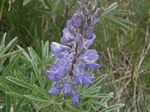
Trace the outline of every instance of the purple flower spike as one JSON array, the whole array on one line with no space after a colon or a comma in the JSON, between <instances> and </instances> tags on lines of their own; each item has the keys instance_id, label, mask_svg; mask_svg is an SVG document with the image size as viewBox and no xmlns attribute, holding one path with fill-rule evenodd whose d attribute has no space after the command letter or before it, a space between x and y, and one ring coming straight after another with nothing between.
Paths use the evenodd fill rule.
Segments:
<instances>
[{"instance_id":1,"label":"purple flower spike","mask_svg":"<svg viewBox=\"0 0 150 112\"><path fill-rule=\"evenodd\" d=\"M56 58L56 61L47 72L48 79L56 83L54 87L53 87L49 90L49 94L53 95L58 94L61 92L65 95L65 94L69 94L70 95L72 100L72 104L79 104L78 91L76 88L83 85L88 85L92 84L95 78L89 71L91 71L88 69L92 69L92 70L96 69L100 67L101 66L95 62L100 58L97 52L97 51L93 49L89 49L89 48L93 43L96 38L96 36L93 32L94 27L98 21L97 14L98 16L98 11L99 9L88 3L92 3L93 2L86 2L77 0L79 5L79 10L72 16L70 20L67 20L66 28L63 29L63 34L61 39L61 43L52 42L50 46L53 54Z\"/></svg>"}]
</instances>

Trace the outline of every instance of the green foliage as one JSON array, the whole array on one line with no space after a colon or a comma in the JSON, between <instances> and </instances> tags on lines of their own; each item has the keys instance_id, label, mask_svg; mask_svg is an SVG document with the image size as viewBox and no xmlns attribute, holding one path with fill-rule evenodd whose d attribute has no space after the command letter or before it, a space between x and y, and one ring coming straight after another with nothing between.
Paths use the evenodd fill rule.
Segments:
<instances>
[{"instance_id":1,"label":"green foliage","mask_svg":"<svg viewBox=\"0 0 150 112\"><path fill-rule=\"evenodd\" d=\"M146 100L150 98L148 94L149 90L150 90L148 86L149 79L148 77L150 73L149 71L150 63L149 57L150 51L150 34L149 30L150 18L149 20L150 14L149 15L150 5L150 0L142 0L144 1L136 0L128 1L124 0L124 1L117 0L117 3L112 1L109 2L105 1L105 5L108 7L104 7L101 11L100 19L101 24L97 26L98 28L96 29L97 37L96 44L92 47L96 47L100 51L102 59L101 62L104 66L101 70L102 73L108 73L109 77L108 81L104 89L110 91L110 89L115 91L117 95L113 102L125 102L125 108L120 111L127 112L125 111L133 112L131 111L140 112L144 111L148 112L150 108L147 104L148 104L150 100ZM104 6L102 0L100 5Z\"/></svg>"},{"instance_id":2,"label":"green foliage","mask_svg":"<svg viewBox=\"0 0 150 112\"><path fill-rule=\"evenodd\" d=\"M48 80L45 71L50 68L51 64L56 61L49 51L49 42L46 40L53 41L59 41L62 34L62 30L65 26L66 20L75 12L76 4L76 0L0 0L0 38L0 50L0 111L5 112L20 112L24 111L31 112L35 111L38 112L71 112L94 112L98 111L107 112L119 111L124 112L149 112L150 108L150 98L149 94L150 90L149 85L150 79L150 60L149 56L150 52L150 35L149 30L150 18L149 20L150 0L98 0L98 5L101 9L99 18L100 22L95 30L97 37L96 41L92 47L96 48L101 55L99 63L103 65L100 71L95 72L97 79L92 86L85 86L81 88L81 92L79 96L81 101L81 105L75 106L71 105L69 96L62 97L62 95L50 96L48 92L53 83ZM123 105L119 103L123 103L126 105L121 109L120 109ZM18 46L16 44L18 40ZM111 93L114 92L114 95ZM110 94L103 94L108 93Z\"/></svg>"},{"instance_id":3,"label":"green foliage","mask_svg":"<svg viewBox=\"0 0 150 112\"><path fill-rule=\"evenodd\" d=\"M49 51L49 43L48 41L44 43L42 40L41 44L40 51L38 49L38 53L31 47L29 47L27 52L22 48L19 46L17 46L20 52L21 50L23 54L15 54L15 57L18 57L17 61L15 61L15 65L11 66L11 67L7 72L3 80L6 80L0 84L3 88L2 91L4 92L3 97L5 94L4 106L2 106L2 110L4 110L8 112L12 109L16 112L23 111L34 111L39 112L37 111L45 112L43 111L55 112L59 112L70 111L75 112L79 111L81 112L88 111L93 112L102 110L104 112L108 112L112 110L116 110L122 107L123 106L122 104L112 105L109 104L108 101L113 98L113 93L105 94L104 95L101 91L102 81L109 75L102 75L98 77L94 84L91 86L85 86L81 88L81 92L79 95L81 101L80 105L74 106L71 104L70 97L66 95L67 96L60 95L52 96L48 94L48 90L54 84L50 82L45 74L46 69L48 69L51 64L54 63L55 60ZM13 42L15 41L11 41L11 43ZM12 62L14 61L13 59Z\"/></svg>"},{"instance_id":4,"label":"green foliage","mask_svg":"<svg viewBox=\"0 0 150 112\"><path fill-rule=\"evenodd\" d=\"M23 45L23 46L27 46L32 44L34 47L41 39L44 40L48 40L46 39L53 40L58 40L57 37L58 39L61 35L61 31L65 24L66 20L68 17L68 13L72 11L70 10L73 9L73 4L75 4L75 1L73 0L70 1L66 0L65 1L59 0L1 0L0 3L2 7L2 16L0 19L0 26L1 32L7 32L9 36L10 35L11 35L10 38L17 36L19 37L19 43Z\"/></svg>"}]
</instances>

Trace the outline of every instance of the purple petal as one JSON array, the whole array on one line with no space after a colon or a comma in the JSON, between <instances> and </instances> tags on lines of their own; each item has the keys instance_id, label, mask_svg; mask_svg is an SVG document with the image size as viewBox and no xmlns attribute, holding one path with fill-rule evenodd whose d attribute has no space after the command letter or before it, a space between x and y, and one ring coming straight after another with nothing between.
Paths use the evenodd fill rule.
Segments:
<instances>
[{"instance_id":1,"label":"purple petal","mask_svg":"<svg viewBox=\"0 0 150 112\"><path fill-rule=\"evenodd\" d=\"M92 39L93 37L93 31L91 27L88 27L84 38L88 39Z\"/></svg>"},{"instance_id":2,"label":"purple petal","mask_svg":"<svg viewBox=\"0 0 150 112\"><path fill-rule=\"evenodd\" d=\"M100 68L100 65L95 63L86 63L87 67L91 68L96 69Z\"/></svg>"},{"instance_id":3,"label":"purple petal","mask_svg":"<svg viewBox=\"0 0 150 112\"><path fill-rule=\"evenodd\" d=\"M85 79L83 83L87 85L89 85L93 83L93 81L89 79Z\"/></svg>"},{"instance_id":4,"label":"purple petal","mask_svg":"<svg viewBox=\"0 0 150 112\"><path fill-rule=\"evenodd\" d=\"M85 64L81 62L80 63L74 64L74 66L73 73L76 74L84 74L84 70Z\"/></svg>"},{"instance_id":5,"label":"purple petal","mask_svg":"<svg viewBox=\"0 0 150 112\"><path fill-rule=\"evenodd\" d=\"M54 81L56 81L55 75L52 73L55 71L50 70L48 71L47 72L47 73L49 80Z\"/></svg>"},{"instance_id":6,"label":"purple petal","mask_svg":"<svg viewBox=\"0 0 150 112\"><path fill-rule=\"evenodd\" d=\"M81 22L80 17L76 14L70 19L72 20L74 25L76 28L80 28L81 26Z\"/></svg>"},{"instance_id":7,"label":"purple petal","mask_svg":"<svg viewBox=\"0 0 150 112\"><path fill-rule=\"evenodd\" d=\"M95 79L95 77L90 75L87 71L86 73L85 71L83 84L87 84L88 85L92 84L94 79Z\"/></svg>"},{"instance_id":8,"label":"purple petal","mask_svg":"<svg viewBox=\"0 0 150 112\"><path fill-rule=\"evenodd\" d=\"M90 25L90 26L94 26L98 23L99 19L97 17L93 17L91 22Z\"/></svg>"},{"instance_id":9,"label":"purple petal","mask_svg":"<svg viewBox=\"0 0 150 112\"><path fill-rule=\"evenodd\" d=\"M53 53L56 57L61 58L66 54L68 53L68 51L69 47L65 46L55 42L52 42L50 46Z\"/></svg>"},{"instance_id":10,"label":"purple petal","mask_svg":"<svg viewBox=\"0 0 150 112\"><path fill-rule=\"evenodd\" d=\"M67 27L70 32L75 36L76 31L75 33L74 29L72 20L67 20Z\"/></svg>"},{"instance_id":11,"label":"purple petal","mask_svg":"<svg viewBox=\"0 0 150 112\"><path fill-rule=\"evenodd\" d=\"M76 41L78 44L78 51L82 51L85 47L86 50L86 47L84 45L84 40L82 36L81 35L75 40L78 40L78 42Z\"/></svg>"},{"instance_id":12,"label":"purple petal","mask_svg":"<svg viewBox=\"0 0 150 112\"><path fill-rule=\"evenodd\" d=\"M96 50L92 49L89 50L87 50L82 56L81 54L79 58L85 62L90 63L94 63L99 59L99 55L98 55Z\"/></svg>"},{"instance_id":13,"label":"purple petal","mask_svg":"<svg viewBox=\"0 0 150 112\"><path fill-rule=\"evenodd\" d=\"M93 43L96 38L96 36L97 35L93 34L93 38L89 39L84 38L84 46L87 48L89 48Z\"/></svg>"},{"instance_id":14,"label":"purple petal","mask_svg":"<svg viewBox=\"0 0 150 112\"><path fill-rule=\"evenodd\" d=\"M79 99L77 95L73 90L71 94L72 104L79 104Z\"/></svg>"},{"instance_id":15,"label":"purple petal","mask_svg":"<svg viewBox=\"0 0 150 112\"><path fill-rule=\"evenodd\" d=\"M63 37L61 39L61 43L66 45L67 43L67 45L74 41L75 38L73 34L70 32L69 31L66 27L63 31Z\"/></svg>"},{"instance_id":16,"label":"purple petal","mask_svg":"<svg viewBox=\"0 0 150 112\"><path fill-rule=\"evenodd\" d=\"M65 70L61 68L57 68L56 70L52 70L54 69L47 71L48 78L50 79L50 80L58 82L58 81L62 80L65 76Z\"/></svg>"},{"instance_id":17,"label":"purple petal","mask_svg":"<svg viewBox=\"0 0 150 112\"><path fill-rule=\"evenodd\" d=\"M52 87L49 91L49 94L53 95L58 94L60 93L60 89L56 87Z\"/></svg>"},{"instance_id":18,"label":"purple petal","mask_svg":"<svg viewBox=\"0 0 150 112\"><path fill-rule=\"evenodd\" d=\"M64 94L67 94L71 92L71 84L65 84L63 87Z\"/></svg>"},{"instance_id":19,"label":"purple petal","mask_svg":"<svg viewBox=\"0 0 150 112\"><path fill-rule=\"evenodd\" d=\"M59 70L55 72L55 75L56 81L59 81L63 79L65 75L64 70Z\"/></svg>"},{"instance_id":20,"label":"purple petal","mask_svg":"<svg viewBox=\"0 0 150 112\"><path fill-rule=\"evenodd\" d=\"M84 79L83 75L79 75L75 77L75 83L78 84L82 85L83 81L83 77Z\"/></svg>"}]
</instances>

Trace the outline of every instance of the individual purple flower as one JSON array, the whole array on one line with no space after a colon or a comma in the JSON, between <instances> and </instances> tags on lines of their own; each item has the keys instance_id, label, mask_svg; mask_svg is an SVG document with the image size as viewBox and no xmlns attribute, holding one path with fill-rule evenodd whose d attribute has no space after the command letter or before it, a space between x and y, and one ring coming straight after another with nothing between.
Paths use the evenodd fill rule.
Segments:
<instances>
[{"instance_id":1,"label":"individual purple flower","mask_svg":"<svg viewBox=\"0 0 150 112\"><path fill-rule=\"evenodd\" d=\"M88 72L85 72L83 82L84 84L89 85L93 83L93 80L96 78L94 76L90 76L92 75Z\"/></svg>"},{"instance_id":2,"label":"individual purple flower","mask_svg":"<svg viewBox=\"0 0 150 112\"><path fill-rule=\"evenodd\" d=\"M49 90L49 94L53 95L58 94L59 94L60 90L59 88L55 87L54 87Z\"/></svg>"},{"instance_id":3,"label":"individual purple flower","mask_svg":"<svg viewBox=\"0 0 150 112\"><path fill-rule=\"evenodd\" d=\"M70 93L72 89L72 85L70 84L64 84L63 88L64 94L69 94Z\"/></svg>"},{"instance_id":4,"label":"individual purple flower","mask_svg":"<svg viewBox=\"0 0 150 112\"><path fill-rule=\"evenodd\" d=\"M85 53L80 56L79 59L81 59L84 63L85 61L85 64L90 68L94 68L92 69L96 68L99 68L100 66L101 65L94 63L99 59L99 55L98 55L96 50L91 49L86 51L85 52Z\"/></svg>"},{"instance_id":5,"label":"individual purple flower","mask_svg":"<svg viewBox=\"0 0 150 112\"><path fill-rule=\"evenodd\" d=\"M76 13L73 17L72 15L71 21L72 19L73 25L75 28L80 28L82 25L82 21L80 17L80 13Z\"/></svg>"},{"instance_id":6,"label":"individual purple flower","mask_svg":"<svg viewBox=\"0 0 150 112\"><path fill-rule=\"evenodd\" d=\"M53 53L56 57L61 58L67 54L68 52L69 47L65 46L55 42L52 42L51 45L51 49Z\"/></svg>"},{"instance_id":7,"label":"individual purple flower","mask_svg":"<svg viewBox=\"0 0 150 112\"><path fill-rule=\"evenodd\" d=\"M72 101L72 104L79 104L79 99L76 92L75 91L71 91L71 94L70 92L72 99L71 97Z\"/></svg>"},{"instance_id":8,"label":"individual purple flower","mask_svg":"<svg viewBox=\"0 0 150 112\"><path fill-rule=\"evenodd\" d=\"M99 9L95 6L90 5L92 4L87 4L86 5L84 1L78 1L79 6L79 10L72 16L70 20L67 20L66 28L64 28L63 33L60 44L55 42L52 42L50 46L53 54L56 57L56 61L47 72L48 78L52 81L56 83L54 87L53 87L49 90L49 94L53 95L61 93L68 94L71 96L72 104L79 104L78 92L79 90L74 88L77 88L82 85L88 85L92 84L95 77L89 71L89 69L96 69L100 67L101 66L95 62L99 59L99 56L97 52L97 51L93 49L89 49L89 48L93 43L96 38L96 36L93 32L94 27L98 21L97 14L98 16L98 11ZM90 3L92 2L88 2L86 3Z\"/></svg>"},{"instance_id":9,"label":"individual purple flower","mask_svg":"<svg viewBox=\"0 0 150 112\"><path fill-rule=\"evenodd\" d=\"M68 28L65 28L63 31L63 36L61 40L61 43L67 45L69 45L74 42L75 39L73 34L71 33L70 32Z\"/></svg>"}]
</instances>

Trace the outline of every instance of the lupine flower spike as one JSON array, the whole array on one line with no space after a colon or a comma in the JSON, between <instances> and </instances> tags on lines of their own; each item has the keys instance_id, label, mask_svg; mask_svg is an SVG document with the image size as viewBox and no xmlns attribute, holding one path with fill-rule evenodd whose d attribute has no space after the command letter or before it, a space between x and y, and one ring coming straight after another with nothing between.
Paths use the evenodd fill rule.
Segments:
<instances>
[{"instance_id":1,"label":"lupine flower spike","mask_svg":"<svg viewBox=\"0 0 150 112\"><path fill-rule=\"evenodd\" d=\"M64 94L69 94L71 97L73 105L74 104L79 104L79 100L78 95L79 91L77 87L83 85L88 85L92 84L92 83L95 78L87 69L96 69L100 67L101 66L95 62L100 58L97 52L97 51L93 49L89 49L89 48L93 43L96 38L96 36L93 32L94 27L98 21L97 14L98 16L99 9L96 5L96 1L90 0L78 0L79 9L77 11L71 18L71 19L67 20L66 28L63 29L63 36L62 36L60 44L52 41L51 46L50 45L53 55L57 58L56 63L52 65L52 67L48 70L47 71L48 79L56 83L54 87L53 87L49 90L49 94L53 95L58 94L61 92Z\"/></svg>"}]
</instances>

